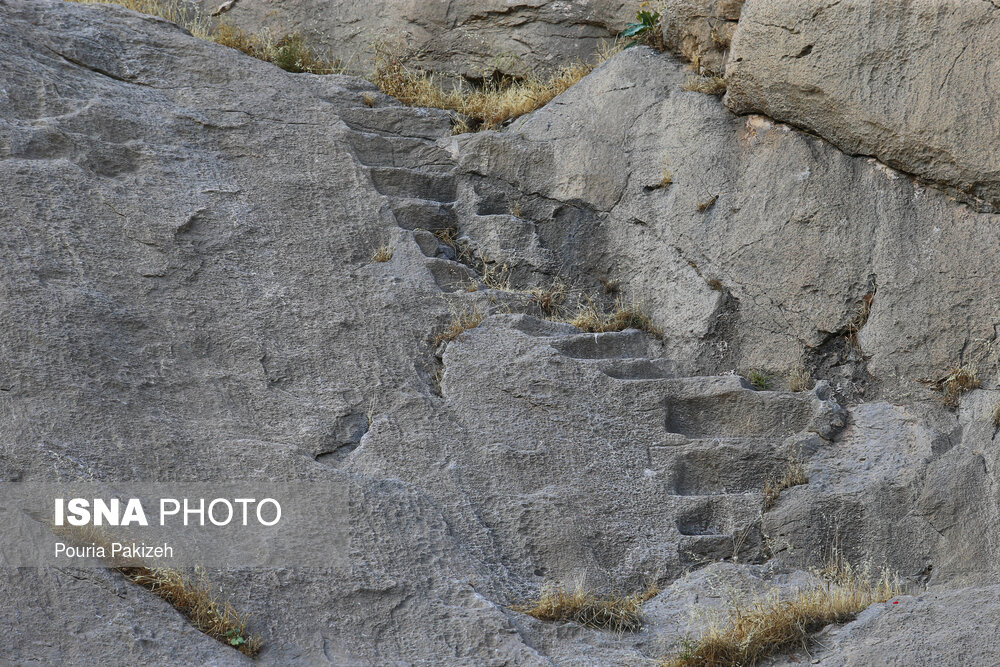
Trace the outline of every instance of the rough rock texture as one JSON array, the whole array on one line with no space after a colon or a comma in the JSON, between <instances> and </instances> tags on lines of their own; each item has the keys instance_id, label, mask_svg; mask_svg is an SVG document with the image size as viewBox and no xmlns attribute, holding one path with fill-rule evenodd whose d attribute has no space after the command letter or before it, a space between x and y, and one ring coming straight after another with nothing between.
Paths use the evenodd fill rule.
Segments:
<instances>
[{"instance_id":1,"label":"rough rock texture","mask_svg":"<svg viewBox=\"0 0 1000 667\"><path fill-rule=\"evenodd\" d=\"M352 502L330 512L353 531L348 557L325 569L245 569L212 573L264 639L263 664L620 664L656 658L703 623L693 611L720 608L726 588L795 590L834 547L901 572L916 596L869 610L823 639L831 664L873 664L878 645L910 637L895 664L941 664L966 650L983 663L995 662L996 644L954 630L962 608L995 597L998 492L995 405L998 222L873 160L846 155L824 141L762 117L735 118L717 99L680 89L688 70L669 55L638 47L616 56L547 106L499 131L453 137L448 113L403 107L358 78L291 74L189 35L172 24L113 8L38 0L0 0L0 291L0 472L5 480L308 480L345 489ZM0 624L7 661L226 664L243 661L231 648L195 633L169 606L111 573L6 570L0 580ZM655 580L665 591L647 603L648 627L625 636L531 618L510 609L550 581L578 580L602 591L632 592ZM588 297L601 308L632 300L645 305L663 337L634 330L593 335L548 318L527 289L566 285L566 312ZM938 379L959 363L978 364L983 386L950 412L918 379ZM810 477L764 512L762 488L800 458ZM449 342L435 340L455 314L479 309L484 323ZM809 390L789 392L784 373L803 367L813 375ZM773 375L773 390L757 391L740 375L755 367ZM370 260L382 243L393 249L387 263Z\"/></svg>"},{"instance_id":2,"label":"rough rock texture","mask_svg":"<svg viewBox=\"0 0 1000 667\"><path fill-rule=\"evenodd\" d=\"M817 442L804 444L803 452L809 455L809 486L789 489L778 507L766 516L763 531L769 536L773 554L786 563L804 565L808 555L836 541L839 549L853 561L867 559L879 567L888 566L921 582L957 584L992 583L999 567L989 555L1000 538L993 518L1000 498L995 491L998 465L991 412L1000 398L998 391L976 391L964 400L957 425L937 408L893 406L882 402L860 405L851 411L852 424L838 436L835 450Z\"/></svg>"},{"instance_id":3,"label":"rough rock texture","mask_svg":"<svg viewBox=\"0 0 1000 667\"><path fill-rule=\"evenodd\" d=\"M740 17L744 0L666 0L660 9L662 34L665 45L674 53L692 63L701 74L720 74L724 72L730 43Z\"/></svg>"},{"instance_id":4,"label":"rough rock texture","mask_svg":"<svg viewBox=\"0 0 1000 667\"><path fill-rule=\"evenodd\" d=\"M590 61L602 43L611 41L634 14L636 2L625 0L529 0L514 2L499 0L454 2L398 0L364 4L349 0L297 0L293 2L269 0L239 0L221 16L226 22L252 32L265 28L278 32L297 32L331 56L343 60L350 68L364 70L370 62L372 42L386 38L392 43L405 42L413 56L411 64L435 73L461 76L474 80L499 74L522 76L543 69L554 69L573 61ZM200 7L210 13L217 9L221 0L200 0Z\"/></svg>"},{"instance_id":5,"label":"rough rock texture","mask_svg":"<svg viewBox=\"0 0 1000 667\"><path fill-rule=\"evenodd\" d=\"M1000 644L991 631L1000 618L995 586L951 591L940 591L896 598L897 605L890 603L874 605L860 614L856 620L842 627L832 626L817 634L815 646L809 650L813 663L838 667L877 665L900 665L997 664L1000 660ZM777 659L773 664L785 667L803 663L802 658Z\"/></svg>"},{"instance_id":6,"label":"rough rock texture","mask_svg":"<svg viewBox=\"0 0 1000 667\"><path fill-rule=\"evenodd\" d=\"M601 240L589 256L573 258L577 272L607 275L628 285L627 296L647 304L673 344L670 349L693 368L720 370L762 367L780 378L799 365L830 379L841 394L872 396L872 379L888 396L923 391L918 380L943 378L951 367L965 363L977 365L983 380L995 382L997 320L1000 272L990 254L1000 241L996 216L977 213L873 160L848 157L823 141L758 116L735 118L712 97L680 89L686 72L667 58L644 49L629 49L548 106L502 132L460 137L462 168L473 174L489 175L537 197L571 202L588 221L588 237ZM536 224L541 238L554 234L545 218ZM667 187L660 184L665 168L673 179ZM858 316L865 303L871 307L867 319ZM857 346L847 341L854 326Z\"/></svg>"},{"instance_id":7,"label":"rough rock texture","mask_svg":"<svg viewBox=\"0 0 1000 667\"><path fill-rule=\"evenodd\" d=\"M1000 55L1000 6L990 1L868 0L836 3L790 0L756 0L747 4L733 40L726 75L728 106L738 113L759 113L809 129L849 153L873 156L894 167L940 184L970 200L995 210L1000 204L1000 158L994 148L1000 141L1000 81L995 64Z\"/></svg>"},{"instance_id":8,"label":"rough rock texture","mask_svg":"<svg viewBox=\"0 0 1000 667\"><path fill-rule=\"evenodd\" d=\"M78 665L106 662L113 664L149 665L175 664L179 660L185 664L246 665L250 662L234 650L220 650L219 643L195 629L167 603L130 584L119 576L102 570L21 568L4 571L0 577L0 599L4 600L5 609L0 624L4 639L4 661L10 664L67 664Z\"/></svg>"}]
</instances>

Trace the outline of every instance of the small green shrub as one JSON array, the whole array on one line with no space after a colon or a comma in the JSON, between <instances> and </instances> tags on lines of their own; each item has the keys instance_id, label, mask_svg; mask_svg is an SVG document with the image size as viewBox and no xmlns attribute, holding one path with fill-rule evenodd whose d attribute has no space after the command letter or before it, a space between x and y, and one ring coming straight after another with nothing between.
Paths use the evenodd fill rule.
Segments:
<instances>
[{"instance_id":1,"label":"small green shrub","mask_svg":"<svg viewBox=\"0 0 1000 667\"><path fill-rule=\"evenodd\" d=\"M752 370L748 372L747 379L756 390L767 390L771 384L771 377L759 370Z\"/></svg>"},{"instance_id":2,"label":"small green shrub","mask_svg":"<svg viewBox=\"0 0 1000 667\"><path fill-rule=\"evenodd\" d=\"M620 38L630 40L625 48L643 44L662 51L665 47L660 26L660 12L648 10L650 2L642 2L635 21L628 23L620 34Z\"/></svg>"}]
</instances>

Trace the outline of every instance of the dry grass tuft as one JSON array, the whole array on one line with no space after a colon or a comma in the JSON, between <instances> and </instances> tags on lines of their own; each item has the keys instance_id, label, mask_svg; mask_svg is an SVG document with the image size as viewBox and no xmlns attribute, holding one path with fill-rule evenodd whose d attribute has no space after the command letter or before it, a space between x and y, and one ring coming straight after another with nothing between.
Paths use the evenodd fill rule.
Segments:
<instances>
[{"instance_id":1,"label":"dry grass tuft","mask_svg":"<svg viewBox=\"0 0 1000 667\"><path fill-rule=\"evenodd\" d=\"M130 581L145 588L172 605L187 618L192 625L202 632L250 657L255 657L262 648L262 641L259 636L247 634L246 627L249 618L248 614L240 615L228 600L222 600L214 591L203 568L195 568L193 577L173 568L154 568L113 560L109 557L104 561L109 565L108 569L118 572ZM102 546L106 554L111 552L112 538L101 528L91 526L75 527L52 527L55 533L80 546Z\"/></svg>"},{"instance_id":2,"label":"dry grass tuft","mask_svg":"<svg viewBox=\"0 0 1000 667\"><path fill-rule=\"evenodd\" d=\"M454 111L457 115L455 133L494 129L505 122L540 108L591 72L595 66L612 55L617 50L601 50L596 64L580 63L564 66L546 78L533 74L523 79L508 79L488 82L479 88L469 91L453 86L447 89L431 75L405 66L409 55L402 49L383 42L375 44L375 68L371 79L382 91L409 106L430 107Z\"/></svg>"},{"instance_id":3,"label":"dry grass tuft","mask_svg":"<svg viewBox=\"0 0 1000 667\"><path fill-rule=\"evenodd\" d=\"M116 569L132 582L142 586L174 606L200 631L224 643L232 646L247 656L254 657L259 653L262 643L259 637L246 635L247 615L241 616L229 602L220 600L213 592L204 570L197 567L193 577L176 570L168 568L124 567Z\"/></svg>"},{"instance_id":4,"label":"dry grass tuft","mask_svg":"<svg viewBox=\"0 0 1000 667\"><path fill-rule=\"evenodd\" d=\"M560 305L565 300L567 293L567 287L558 281L549 288L545 288L537 287L530 290L529 294L532 302L540 308L546 315L554 315Z\"/></svg>"},{"instance_id":5,"label":"dry grass tuft","mask_svg":"<svg viewBox=\"0 0 1000 667\"><path fill-rule=\"evenodd\" d=\"M949 407L957 407L963 394L980 387L980 383L974 369L968 365L957 368L953 368L949 375L936 383L938 391L942 392L943 403Z\"/></svg>"},{"instance_id":6,"label":"dry grass tuft","mask_svg":"<svg viewBox=\"0 0 1000 667\"><path fill-rule=\"evenodd\" d=\"M252 57L272 63L284 70L294 73L330 74L343 72L341 63L320 58L307 47L302 37L296 34L274 35L266 31L250 34L237 27L221 24L212 33L210 38L221 45L236 49Z\"/></svg>"},{"instance_id":7,"label":"dry grass tuft","mask_svg":"<svg viewBox=\"0 0 1000 667\"><path fill-rule=\"evenodd\" d=\"M712 42L717 48L724 49L728 48L731 42L731 38L728 34L724 33L714 26L710 32L710 38Z\"/></svg>"},{"instance_id":8,"label":"dry grass tuft","mask_svg":"<svg viewBox=\"0 0 1000 667\"><path fill-rule=\"evenodd\" d=\"M571 590L560 584L550 584L543 587L538 598L513 609L544 621L574 622L587 627L621 633L638 631L642 626L642 604L660 591L653 585L639 593L627 596L599 596L584 589L580 583Z\"/></svg>"},{"instance_id":9,"label":"dry grass tuft","mask_svg":"<svg viewBox=\"0 0 1000 667\"><path fill-rule=\"evenodd\" d=\"M598 51L595 64L578 63L565 66L546 77L532 74L524 78L493 81L471 91L454 86L446 89L430 74L404 66L408 56L403 50L382 43L374 45L375 67L369 78L382 90L407 105L446 109L456 113L454 132L459 133L496 128L505 122L541 107L576 83L602 62L619 51L620 45L607 46ZM258 33L246 33L236 26L216 24L182 0L68 0L85 4L113 4L175 22L189 30L194 36L230 47L294 73L332 74L345 72L346 68L340 61L323 59L313 52L300 35L293 33L278 35L265 30ZM361 97L364 103L371 107L375 99Z\"/></svg>"},{"instance_id":10,"label":"dry grass tuft","mask_svg":"<svg viewBox=\"0 0 1000 667\"><path fill-rule=\"evenodd\" d=\"M846 328L846 336L849 343L855 348L860 351L860 342L858 336L870 317L874 296L874 291L865 295L856 306L853 314Z\"/></svg>"},{"instance_id":11,"label":"dry grass tuft","mask_svg":"<svg viewBox=\"0 0 1000 667\"><path fill-rule=\"evenodd\" d=\"M804 369L801 368L790 371L788 377L788 383L790 391L797 392L810 390L811 379L808 372Z\"/></svg>"},{"instance_id":12,"label":"dry grass tuft","mask_svg":"<svg viewBox=\"0 0 1000 667\"><path fill-rule=\"evenodd\" d=\"M166 19L183 27L196 37L204 39L211 39L211 31L208 20L184 0L67 0L81 4L94 4L117 5L133 11Z\"/></svg>"},{"instance_id":13,"label":"dry grass tuft","mask_svg":"<svg viewBox=\"0 0 1000 667\"><path fill-rule=\"evenodd\" d=\"M383 244L376 249L371 257L371 261L382 263L387 262L393 257L393 250L388 244Z\"/></svg>"},{"instance_id":14,"label":"dry grass tuft","mask_svg":"<svg viewBox=\"0 0 1000 667\"><path fill-rule=\"evenodd\" d=\"M467 241L463 238L459 237L459 231L454 225L448 227L440 228L432 232L439 242L452 248L456 253L459 261L470 262L475 259Z\"/></svg>"},{"instance_id":15,"label":"dry grass tuft","mask_svg":"<svg viewBox=\"0 0 1000 667\"><path fill-rule=\"evenodd\" d=\"M805 645L809 635L832 623L844 623L854 619L857 614L873 604L885 602L902 593L899 579L884 572L874 579L842 562L838 562L826 569L831 581L796 592L791 598L782 600L774 593L744 603L733 601L726 622L714 625L695 641L683 642L678 654L661 662L661 667L733 667L757 664L760 660L779 651Z\"/></svg>"},{"instance_id":16,"label":"dry grass tuft","mask_svg":"<svg viewBox=\"0 0 1000 667\"><path fill-rule=\"evenodd\" d=\"M673 183L673 175L669 167L669 158L666 154L661 164L661 178L657 185L659 187L667 187Z\"/></svg>"},{"instance_id":17,"label":"dry grass tuft","mask_svg":"<svg viewBox=\"0 0 1000 667\"><path fill-rule=\"evenodd\" d=\"M219 24L213 27L212 22L195 8L181 0L68 0L84 4L113 4L138 12L167 19L187 29L196 37L238 50L255 58L269 62L288 72L322 74L342 73L344 69L340 62L323 59L313 53L298 34L277 35L265 30L258 33L247 33L236 27L225 24Z\"/></svg>"},{"instance_id":18,"label":"dry grass tuft","mask_svg":"<svg viewBox=\"0 0 1000 667\"><path fill-rule=\"evenodd\" d=\"M723 95L727 89L724 79L719 76L699 76L695 75L687 78L681 86L683 90L691 91L711 95Z\"/></svg>"},{"instance_id":19,"label":"dry grass tuft","mask_svg":"<svg viewBox=\"0 0 1000 667\"><path fill-rule=\"evenodd\" d=\"M434 339L434 345L436 346L443 342L450 342L455 340L464 332L477 327L481 324L485 316L480 309L477 307L470 310L466 310L455 314L453 318L442 332L436 335Z\"/></svg>"},{"instance_id":20,"label":"dry grass tuft","mask_svg":"<svg viewBox=\"0 0 1000 667\"><path fill-rule=\"evenodd\" d=\"M619 300L614 310L610 312L601 312L591 299L587 299L587 304L581 307L577 314L567 322L586 332L593 333L617 332L632 328L641 330L656 336L662 336L662 332L652 321L648 314L637 304L626 304Z\"/></svg>"},{"instance_id":21,"label":"dry grass tuft","mask_svg":"<svg viewBox=\"0 0 1000 667\"><path fill-rule=\"evenodd\" d=\"M804 467L797 457L794 457L789 460L782 477L769 480L765 485L763 489L763 507L764 511L768 511L774 506L783 490L790 488L794 486L803 485L808 483L808 477Z\"/></svg>"},{"instance_id":22,"label":"dry grass tuft","mask_svg":"<svg viewBox=\"0 0 1000 667\"><path fill-rule=\"evenodd\" d=\"M481 266L481 278L484 284L488 288L500 291L512 291L510 277L511 271L509 265L492 262L485 256L478 259Z\"/></svg>"},{"instance_id":23,"label":"dry grass tuft","mask_svg":"<svg viewBox=\"0 0 1000 667\"><path fill-rule=\"evenodd\" d=\"M600 276L599 279L602 285L605 294L614 295L620 291L620 281L611 279L604 276Z\"/></svg>"},{"instance_id":24,"label":"dry grass tuft","mask_svg":"<svg viewBox=\"0 0 1000 667\"><path fill-rule=\"evenodd\" d=\"M435 237L441 242L453 248L457 248L458 242L458 231L456 227L451 226L437 229L432 232Z\"/></svg>"},{"instance_id":25,"label":"dry grass tuft","mask_svg":"<svg viewBox=\"0 0 1000 667\"><path fill-rule=\"evenodd\" d=\"M706 200L698 202L696 207L698 212L704 212L712 208L718 199L719 195L717 194L710 197Z\"/></svg>"}]
</instances>

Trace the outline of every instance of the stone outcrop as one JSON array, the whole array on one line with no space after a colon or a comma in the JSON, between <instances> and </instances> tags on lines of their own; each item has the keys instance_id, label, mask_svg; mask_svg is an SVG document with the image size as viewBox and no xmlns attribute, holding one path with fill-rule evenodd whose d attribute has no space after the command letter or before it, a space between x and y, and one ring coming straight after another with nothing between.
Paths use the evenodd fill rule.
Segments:
<instances>
[{"instance_id":1,"label":"stone outcrop","mask_svg":"<svg viewBox=\"0 0 1000 667\"><path fill-rule=\"evenodd\" d=\"M744 0L666 0L660 8L662 37L665 45L678 56L687 60L702 74L723 74L731 41L739 20Z\"/></svg>"},{"instance_id":2,"label":"stone outcrop","mask_svg":"<svg viewBox=\"0 0 1000 667\"><path fill-rule=\"evenodd\" d=\"M591 61L603 42L611 42L635 13L635 3L622 0L521 1L514 3L503 0L456 2L396 0L363 4L348 0L298 0L294 2L275 2L271 0L239 0L220 16L226 22L251 32L268 29L277 33L294 32L301 34L320 51L340 60L353 70L363 71L370 67L373 41L385 40L394 45L404 44L412 65L433 73L466 77L474 81L497 74L519 76L551 70L576 61ZM199 7L209 13L217 11L221 0L200 0Z\"/></svg>"},{"instance_id":3,"label":"stone outcrop","mask_svg":"<svg viewBox=\"0 0 1000 667\"><path fill-rule=\"evenodd\" d=\"M834 3L787 0L759 0L747 3L732 43L726 75L728 106L738 113L761 113L815 132L847 153L872 156L896 168L942 186L975 205L994 210L1000 205L1000 159L994 149L1000 139L1000 114L996 113L1000 87L994 64L1000 56L1000 7L991 1L935 2L928 0L874 0Z\"/></svg>"},{"instance_id":4,"label":"stone outcrop","mask_svg":"<svg viewBox=\"0 0 1000 667\"><path fill-rule=\"evenodd\" d=\"M626 296L647 304L672 343L671 349L688 369L714 372L761 367L779 378L800 365L831 381L841 395L895 395L925 391L920 381L941 379L954 365L977 365L983 380L995 381L997 295L993 288L1000 276L990 254L1000 241L996 215L978 213L872 159L850 157L821 140L760 116L734 117L712 97L682 90L687 69L646 49L628 49L545 108L501 132L458 137L462 168L545 198L569 202L588 219L586 237L602 240L593 253L573 255L576 272L608 276L627 285ZM552 238L551 224L538 221L538 234ZM660 183L668 171L671 183Z\"/></svg>"},{"instance_id":5,"label":"stone outcrop","mask_svg":"<svg viewBox=\"0 0 1000 667\"><path fill-rule=\"evenodd\" d=\"M983 665L997 661L996 647L956 628L962 606L996 598L997 464L994 422L1000 231L995 214L979 212L872 158L848 155L822 139L760 115L734 116L718 99L681 88L691 70L668 54L635 47L612 58L547 106L496 131L454 136L450 113L404 107L359 78L292 74L192 36L170 23L112 7L43 0L0 0L0 260L0 472L5 480L307 480L343 489L351 502L330 511L352 529L348 555L327 568L231 569L212 574L265 640L262 664L616 664L657 658L705 619L691 611L723 608L727 591L796 590L836 545L848 557L900 572L914 593L864 611L853 623L827 629L813 654L832 664L871 664L878 644L901 641L900 664L948 664L966 648ZM0 584L7 661L238 664L240 654L190 628L170 606L112 572L4 569ZM634 591L653 581L665 589L646 604L646 629L622 636L570 624L541 622L513 609L548 582L578 580L600 591ZM584 332L564 321L579 302L610 309L618 302L642 304L660 331ZM976 365L983 385L950 411L926 385L959 364ZM763 489L797 459L808 477L765 507ZM483 321L450 341L437 336L459 312ZM556 288L565 295L555 318L529 290ZM805 370L813 380L793 392L785 375ZM753 369L771 377L767 391L742 378ZM976 629L996 620L988 603ZM371 259L381 245L392 252L385 262Z\"/></svg>"}]
</instances>

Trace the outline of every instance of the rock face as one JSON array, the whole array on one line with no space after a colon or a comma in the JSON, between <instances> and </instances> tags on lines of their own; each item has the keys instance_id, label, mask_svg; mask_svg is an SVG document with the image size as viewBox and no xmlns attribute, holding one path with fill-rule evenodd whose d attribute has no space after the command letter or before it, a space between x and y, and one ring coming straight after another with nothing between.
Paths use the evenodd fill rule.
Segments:
<instances>
[{"instance_id":1,"label":"rock face","mask_svg":"<svg viewBox=\"0 0 1000 667\"><path fill-rule=\"evenodd\" d=\"M299 0L295 2L276 2L272 0L239 0L221 16L228 23L252 32L265 28L280 32L298 32L326 53L361 71L369 67L372 42L381 39L406 43L412 56L411 64L431 72L477 79L491 77L496 73L519 76L547 69L555 69L572 61L590 61L602 42L611 41L635 14L634 3L623 0L531 0L513 3L503 0L456 2L397 0L367 4L344 0ZM219 8L220 0L201 0L200 7L210 13Z\"/></svg>"},{"instance_id":2,"label":"rock face","mask_svg":"<svg viewBox=\"0 0 1000 667\"><path fill-rule=\"evenodd\" d=\"M1000 139L998 104L1000 81L994 65L1000 55L1000 7L989 1L939 3L925 0L873 0L838 3L800 2L793 0L758 0L747 4L732 43L727 73L728 105L738 113L761 113L817 133L848 153L873 156L896 168L944 186L971 201L995 210L1000 204L1000 159L994 149Z\"/></svg>"},{"instance_id":3,"label":"rock face","mask_svg":"<svg viewBox=\"0 0 1000 667\"><path fill-rule=\"evenodd\" d=\"M839 667L880 664L923 665L972 663L977 664L993 664L1000 660L1000 649L988 633L998 619L995 588L972 588L959 591L941 591L901 597L891 603L874 605L860 614L857 620L843 627L831 626L817 635L816 649L809 652L819 664ZM801 663L801 659L788 658L772 663L786 667ZM974 615L967 612L971 600L981 600Z\"/></svg>"},{"instance_id":4,"label":"rock face","mask_svg":"<svg viewBox=\"0 0 1000 667\"><path fill-rule=\"evenodd\" d=\"M744 0L668 0L660 7L662 35L665 45L677 55L689 61L700 72L706 74L722 74L724 70L731 40L739 20Z\"/></svg>"},{"instance_id":5,"label":"rock face","mask_svg":"<svg viewBox=\"0 0 1000 667\"><path fill-rule=\"evenodd\" d=\"M968 362L993 381L998 301L994 285L1000 274L989 255L1000 240L996 216L978 213L872 160L849 157L822 141L758 116L735 118L711 97L682 90L686 69L650 51L629 49L546 107L505 131L461 137L462 168L474 174L487 174L522 191L570 203L587 215L589 238L602 238L603 248L572 261L578 272L610 276L628 285L627 297L648 304L688 373L760 367L781 378L799 365L831 381L842 395L901 395L923 390L918 380L943 378L951 367ZM552 235L547 223L538 223L539 235ZM660 185L665 170L672 176L670 185Z\"/></svg>"},{"instance_id":6,"label":"rock face","mask_svg":"<svg viewBox=\"0 0 1000 667\"><path fill-rule=\"evenodd\" d=\"M995 442L998 221L869 158L849 156L820 139L761 116L736 117L716 98L682 90L688 66L643 47L617 55L547 106L497 132L453 136L449 113L404 107L359 78L291 74L193 36L167 22L112 7L34 0L0 0L0 289L0 472L7 481L96 480L306 480L343 489L351 501L330 511L352 529L347 555L325 568L234 569L212 573L264 640L263 664L619 664L657 658L699 624L691 610L722 607L727 590L796 589L836 544L847 556L899 571L915 593L826 632L822 657L836 664L872 664L878 643L913 636L900 664L949 663L973 638L937 627L995 590L999 462ZM224 664L244 662L237 652L194 631L170 606L111 572L4 569L0 592L6 659L16 663ZM665 590L647 603L647 628L626 636L532 618L513 609L549 582L579 580L600 591L630 592L655 581ZM606 307L643 303L662 337L634 329L594 335L562 321L581 302ZM963 396L955 413L918 381L941 378L957 364L977 364L983 388ZM765 508L762 490L797 458L809 477ZM449 341L437 335L462 312L483 321ZM536 290L565 292L562 317L551 317ZM740 376L755 368L771 376L771 389L760 391ZM791 391L784 375L801 369L813 375L808 388ZM997 647L980 641L972 653L985 665L997 661ZM392 256L372 261L380 245Z\"/></svg>"}]
</instances>

